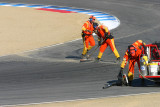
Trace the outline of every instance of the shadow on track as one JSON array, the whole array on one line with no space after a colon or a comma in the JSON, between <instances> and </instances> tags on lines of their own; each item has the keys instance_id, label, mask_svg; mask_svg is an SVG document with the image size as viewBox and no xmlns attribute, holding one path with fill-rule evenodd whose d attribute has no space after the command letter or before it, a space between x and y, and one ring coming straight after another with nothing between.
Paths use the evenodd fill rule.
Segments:
<instances>
[{"instance_id":1,"label":"shadow on track","mask_svg":"<svg viewBox=\"0 0 160 107\"><path fill-rule=\"evenodd\" d=\"M138 79L134 79L132 82L131 86L128 87L158 87L156 88L160 87L160 83L156 83L148 80L137 78ZM129 86L121 85L116 84L118 83L118 80L113 80L106 82L106 85L105 83L103 89L104 89L114 86L127 87Z\"/></svg>"}]
</instances>

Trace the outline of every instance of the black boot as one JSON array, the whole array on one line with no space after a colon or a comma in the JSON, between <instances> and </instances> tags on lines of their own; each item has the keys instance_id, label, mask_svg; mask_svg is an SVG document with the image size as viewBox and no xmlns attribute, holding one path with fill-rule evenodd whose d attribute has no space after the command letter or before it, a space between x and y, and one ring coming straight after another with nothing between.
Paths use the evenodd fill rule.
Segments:
<instances>
[{"instance_id":1,"label":"black boot","mask_svg":"<svg viewBox=\"0 0 160 107\"><path fill-rule=\"evenodd\" d=\"M81 57L81 59L86 59L86 56L82 54Z\"/></svg>"},{"instance_id":2,"label":"black boot","mask_svg":"<svg viewBox=\"0 0 160 107\"><path fill-rule=\"evenodd\" d=\"M118 57L115 62L118 63L120 63L120 57Z\"/></svg>"},{"instance_id":3,"label":"black boot","mask_svg":"<svg viewBox=\"0 0 160 107\"><path fill-rule=\"evenodd\" d=\"M97 57L96 59L95 57L95 62L99 62L100 60L101 59Z\"/></svg>"},{"instance_id":4,"label":"black boot","mask_svg":"<svg viewBox=\"0 0 160 107\"><path fill-rule=\"evenodd\" d=\"M132 81L129 81L128 86L132 86Z\"/></svg>"}]
</instances>

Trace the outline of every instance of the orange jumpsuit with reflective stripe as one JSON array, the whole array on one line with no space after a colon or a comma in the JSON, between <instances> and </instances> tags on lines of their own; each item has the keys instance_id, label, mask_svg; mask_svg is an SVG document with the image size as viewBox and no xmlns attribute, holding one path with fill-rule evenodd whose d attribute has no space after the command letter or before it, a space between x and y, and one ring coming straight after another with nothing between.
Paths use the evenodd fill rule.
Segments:
<instances>
[{"instance_id":1,"label":"orange jumpsuit with reflective stripe","mask_svg":"<svg viewBox=\"0 0 160 107\"><path fill-rule=\"evenodd\" d=\"M126 50L124 57L123 56L123 60L121 64L121 68L124 68L126 66L128 59L129 61L128 75L129 81L132 81L134 76L134 68L136 61L137 63L140 71L140 63L139 58L141 57L143 42L142 44L142 40L137 40L136 42L132 44L135 48L135 52L136 50L135 55L136 56L132 56L131 58L129 50L127 48L127 52Z\"/></svg>"},{"instance_id":2,"label":"orange jumpsuit with reflective stripe","mask_svg":"<svg viewBox=\"0 0 160 107\"><path fill-rule=\"evenodd\" d=\"M83 39L84 46L83 50L82 55L85 55L89 49L90 50L94 45L95 47L95 41L92 34L94 29L93 25L90 21L86 21L82 27L82 32L85 36Z\"/></svg>"},{"instance_id":3,"label":"orange jumpsuit with reflective stripe","mask_svg":"<svg viewBox=\"0 0 160 107\"><path fill-rule=\"evenodd\" d=\"M116 58L120 57L120 56L115 46L114 39L115 38L111 35L109 30L107 29L109 28L103 25L100 25L97 30L98 39L100 42L101 38L103 42L101 46L100 45L100 50L98 56L96 56L100 59L102 57L103 53L108 46L109 45L111 49L116 57ZM108 37L106 39L106 33L108 33Z\"/></svg>"}]
</instances>

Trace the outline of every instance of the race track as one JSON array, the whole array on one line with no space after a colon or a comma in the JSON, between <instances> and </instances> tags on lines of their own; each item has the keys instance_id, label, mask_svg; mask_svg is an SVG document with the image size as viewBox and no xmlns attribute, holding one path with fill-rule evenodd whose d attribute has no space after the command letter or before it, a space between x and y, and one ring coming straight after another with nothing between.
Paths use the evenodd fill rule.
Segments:
<instances>
[{"instance_id":1,"label":"race track","mask_svg":"<svg viewBox=\"0 0 160 107\"><path fill-rule=\"evenodd\" d=\"M104 63L78 63L81 54L83 45L81 40L77 41L71 42L64 44L24 53L29 56L23 57L25 56L12 55L0 57L0 105L10 105L32 103L48 102L68 100L82 99L104 97L123 95L155 92L159 92L159 87L155 87L152 82L147 82L147 86L141 86L140 81L138 78L138 71L136 67L135 79L132 87L120 87L116 86L108 89L102 90L103 85L107 82L115 80L120 68L120 64L114 64L112 63L115 59L114 55L108 47L103 56L103 60L108 62ZM122 58L128 45L139 39L143 40L147 43L151 43L155 41L160 41L160 1L158 0L116 0L61 0L44 0L32 0L0 0L0 2L17 3L36 4L51 5L70 6L79 8L83 8L97 10L112 14L116 16L120 20L121 24L118 28L112 31L115 38L115 43L120 54ZM97 53L93 55L96 57Z\"/></svg>"}]
</instances>

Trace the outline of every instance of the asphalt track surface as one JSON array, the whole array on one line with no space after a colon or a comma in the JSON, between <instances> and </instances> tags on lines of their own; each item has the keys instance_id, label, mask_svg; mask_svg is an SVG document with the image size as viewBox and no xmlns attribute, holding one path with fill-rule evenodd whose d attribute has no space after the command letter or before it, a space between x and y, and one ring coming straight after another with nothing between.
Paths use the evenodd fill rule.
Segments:
<instances>
[{"instance_id":1,"label":"asphalt track surface","mask_svg":"<svg viewBox=\"0 0 160 107\"><path fill-rule=\"evenodd\" d=\"M135 79L132 87L120 87L116 86L108 89L102 90L102 86L107 82L116 80L117 73L118 73L120 68L120 64L116 64L112 63L115 59L114 55L108 47L103 56L103 60L107 63L78 63L81 54L83 45L82 40L78 40L73 42L41 49L26 53L29 57L25 57L16 55L5 56L0 58L0 105L12 105L16 104L37 103L44 102L70 100L92 98L105 97L123 95L155 92L159 92L159 87L155 87L153 83L147 81L145 86L142 86L138 77L138 72L136 67L135 71ZM102 11L115 15L120 20L121 24L117 29L113 30L113 33L115 37L115 43L117 48L122 58L128 45L139 39L141 39L147 43L151 43L155 41L160 41L160 1L158 0L116 0L61 0L22 0L0 0L0 2L16 3L37 4L50 5L71 6L73 7L90 9ZM93 55L96 57L97 53Z\"/></svg>"}]
</instances>

